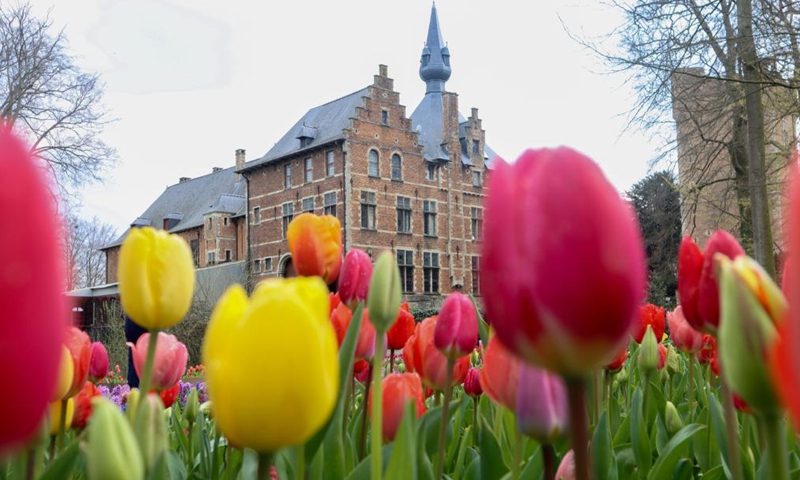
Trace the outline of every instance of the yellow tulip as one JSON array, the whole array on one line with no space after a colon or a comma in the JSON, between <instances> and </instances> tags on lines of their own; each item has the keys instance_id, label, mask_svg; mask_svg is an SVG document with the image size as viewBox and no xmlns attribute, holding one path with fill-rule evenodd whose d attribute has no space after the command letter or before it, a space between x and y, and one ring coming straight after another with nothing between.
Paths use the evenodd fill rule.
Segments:
<instances>
[{"instance_id":1,"label":"yellow tulip","mask_svg":"<svg viewBox=\"0 0 800 480\"><path fill-rule=\"evenodd\" d=\"M61 401L50 402L50 435L53 436L58 434L61 426ZM67 401L67 405L65 419L65 431L69 429L71 425L74 413L74 399L70 397Z\"/></svg>"},{"instance_id":2,"label":"yellow tulip","mask_svg":"<svg viewBox=\"0 0 800 480\"><path fill-rule=\"evenodd\" d=\"M51 397L51 402L57 402L64 398L67 394L72 384L74 372L74 363L71 355L68 349L63 345L61 359L59 363L59 368L57 382L54 393Z\"/></svg>"},{"instance_id":3,"label":"yellow tulip","mask_svg":"<svg viewBox=\"0 0 800 480\"><path fill-rule=\"evenodd\" d=\"M321 428L333 411L338 395L339 370L336 335L328 318L328 289L320 277L300 277L291 279L275 279L261 282L249 300L240 285L230 287L216 305L207 328L203 346L203 354L209 397L213 404L217 425L234 446L250 448L262 453L273 452L286 446L302 444Z\"/></svg>"},{"instance_id":4,"label":"yellow tulip","mask_svg":"<svg viewBox=\"0 0 800 480\"><path fill-rule=\"evenodd\" d=\"M158 330L170 327L180 322L190 307L194 290L195 274L191 251L185 240L176 235L148 227L132 229L121 246L118 269L120 295L123 308L135 323L150 330Z\"/></svg>"}]
</instances>

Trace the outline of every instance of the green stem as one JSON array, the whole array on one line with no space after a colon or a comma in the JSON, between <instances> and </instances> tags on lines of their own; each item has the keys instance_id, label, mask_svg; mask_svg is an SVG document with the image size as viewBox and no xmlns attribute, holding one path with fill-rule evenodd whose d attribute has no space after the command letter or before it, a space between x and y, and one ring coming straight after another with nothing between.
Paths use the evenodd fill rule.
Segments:
<instances>
[{"instance_id":1,"label":"green stem","mask_svg":"<svg viewBox=\"0 0 800 480\"><path fill-rule=\"evenodd\" d=\"M645 423L649 425L648 420L649 406L649 402L651 386L650 377L651 379L651 373L645 373L643 381L643 416Z\"/></svg>"},{"instance_id":2,"label":"green stem","mask_svg":"<svg viewBox=\"0 0 800 480\"><path fill-rule=\"evenodd\" d=\"M732 393L728 387L727 382L723 380L721 383L721 393L724 403L724 415L726 428L727 443L729 466L732 476L732 480L744 480L739 445L739 433L738 422L734 405ZM778 480L777 477L769 477L775 480Z\"/></svg>"},{"instance_id":3,"label":"green stem","mask_svg":"<svg viewBox=\"0 0 800 480\"><path fill-rule=\"evenodd\" d=\"M299 480L305 480L305 444L303 444L298 447L297 451L296 460L297 461L296 466L296 470L297 474L296 479Z\"/></svg>"},{"instance_id":4,"label":"green stem","mask_svg":"<svg viewBox=\"0 0 800 480\"><path fill-rule=\"evenodd\" d=\"M773 480L788 480L789 478L786 436L780 415L774 414L763 416L760 420L764 425L767 447L764 452L767 456L767 473L766 478Z\"/></svg>"},{"instance_id":5,"label":"green stem","mask_svg":"<svg viewBox=\"0 0 800 480\"><path fill-rule=\"evenodd\" d=\"M67 413L68 399L62 399L60 407L60 419L58 437L58 450L59 454L63 451L65 434L66 430L66 419Z\"/></svg>"},{"instance_id":6,"label":"green stem","mask_svg":"<svg viewBox=\"0 0 800 480\"><path fill-rule=\"evenodd\" d=\"M600 414L600 372L595 372L592 377L592 382L593 386L592 390L593 404L593 414L592 425L596 425L598 423Z\"/></svg>"},{"instance_id":7,"label":"green stem","mask_svg":"<svg viewBox=\"0 0 800 480\"><path fill-rule=\"evenodd\" d=\"M477 450L478 446L478 411L479 397L473 397L473 422L472 429L473 445Z\"/></svg>"},{"instance_id":8,"label":"green stem","mask_svg":"<svg viewBox=\"0 0 800 480\"><path fill-rule=\"evenodd\" d=\"M389 372L390 374L393 373L394 367L395 354L395 350L393 349L390 350L390 355Z\"/></svg>"},{"instance_id":9,"label":"green stem","mask_svg":"<svg viewBox=\"0 0 800 480\"><path fill-rule=\"evenodd\" d=\"M365 391L362 402L363 404L361 430L360 448L359 452L361 460L365 457L366 453L367 425L370 412L368 407L368 401L370 393L370 389L373 379L373 373L375 369L373 364L370 365L365 385Z\"/></svg>"},{"instance_id":10,"label":"green stem","mask_svg":"<svg viewBox=\"0 0 800 480\"><path fill-rule=\"evenodd\" d=\"M50 436L48 463L52 463L53 462L55 458L56 448L56 435Z\"/></svg>"},{"instance_id":11,"label":"green stem","mask_svg":"<svg viewBox=\"0 0 800 480\"><path fill-rule=\"evenodd\" d=\"M689 354L688 389L689 413L689 423L693 423L694 413L694 386L695 364L694 355Z\"/></svg>"},{"instance_id":12,"label":"green stem","mask_svg":"<svg viewBox=\"0 0 800 480\"><path fill-rule=\"evenodd\" d=\"M149 337L147 353L145 361L143 376L140 379L140 390L143 399L148 393L151 386L152 376L158 337L158 330L152 330Z\"/></svg>"},{"instance_id":13,"label":"green stem","mask_svg":"<svg viewBox=\"0 0 800 480\"><path fill-rule=\"evenodd\" d=\"M610 404L610 393L612 381L612 375L610 371L604 369L603 394L603 407L602 407L604 411L608 411Z\"/></svg>"},{"instance_id":14,"label":"green stem","mask_svg":"<svg viewBox=\"0 0 800 480\"><path fill-rule=\"evenodd\" d=\"M583 378L565 378L567 389L569 403L570 425L571 436L575 462L575 480L589 480L588 431L586 400L586 391L587 381Z\"/></svg>"},{"instance_id":15,"label":"green stem","mask_svg":"<svg viewBox=\"0 0 800 480\"><path fill-rule=\"evenodd\" d=\"M271 453L259 453L258 457L257 480L271 480L270 472L272 464L273 456Z\"/></svg>"},{"instance_id":16,"label":"green stem","mask_svg":"<svg viewBox=\"0 0 800 480\"><path fill-rule=\"evenodd\" d=\"M219 447L220 433L218 428L214 424L214 429L212 457L211 470L212 478L215 479L219 478L219 471L218 460L219 456L218 451Z\"/></svg>"},{"instance_id":17,"label":"green stem","mask_svg":"<svg viewBox=\"0 0 800 480\"><path fill-rule=\"evenodd\" d=\"M544 467L544 475L543 480L555 480L556 464L556 453L553 445L548 443L541 446L542 450Z\"/></svg>"},{"instance_id":18,"label":"green stem","mask_svg":"<svg viewBox=\"0 0 800 480\"><path fill-rule=\"evenodd\" d=\"M449 417L449 405L452 394L452 390L451 383L455 360L452 356L448 356L447 360L446 381L444 393L444 403L442 407L442 414L440 420L440 425L438 442L437 455L435 459L435 470L436 474L435 478L442 479L444 468L445 445L446 429Z\"/></svg>"},{"instance_id":19,"label":"green stem","mask_svg":"<svg viewBox=\"0 0 800 480\"><path fill-rule=\"evenodd\" d=\"M375 353L373 359L372 379L373 387L372 416L371 447L371 480L380 480L382 477L382 377L383 361L385 353L385 347L384 343L385 332L378 331L376 334L376 342Z\"/></svg>"},{"instance_id":20,"label":"green stem","mask_svg":"<svg viewBox=\"0 0 800 480\"><path fill-rule=\"evenodd\" d=\"M511 480L519 480L521 471L522 453L523 439L519 429L515 429L515 434L513 456L513 460L511 472Z\"/></svg>"}]
</instances>

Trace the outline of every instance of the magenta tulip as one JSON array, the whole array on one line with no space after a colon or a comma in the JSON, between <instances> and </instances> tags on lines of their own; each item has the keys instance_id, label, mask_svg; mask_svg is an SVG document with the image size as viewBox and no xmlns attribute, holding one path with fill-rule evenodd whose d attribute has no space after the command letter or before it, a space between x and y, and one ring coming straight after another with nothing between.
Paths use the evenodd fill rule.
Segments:
<instances>
[{"instance_id":1,"label":"magenta tulip","mask_svg":"<svg viewBox=\"0 0 800 480\"><path fill-rule=\"evenodd\" d=\"M521 432L541 443L551 444L566 432L568 421L568 401L566 387L562 378L539 368L523 364L520 370L517 394L516 412L517 424Z\"/></svg>"},{"instance_id":2,"label":"magenta tulip","mask_svg":"<svg viewBox=\"0 0 800 480\"><path fill-rule=\"evenodd\" d=\"M467 372L466 376L464 380L464 390L467 395L474 398L483 395L483 390L480 381L480 370L472 366Z\"/></svg>"},{"instance_id":3,"label":"magenta tulip","mask_svg":"<svg viewBox=\"0 0 800 480\"><path fill-rule=\"evenodd\" d=\"M499 158L489 180L482 263L483 296L486 300L487 317L505 345L525 360L566 376L584 376L610 363L621 350L638 318L638 309L644 297L646 276L643 242L635 214L604 176L597 164L587 157L569 148L528 150L511 166Z\"/></svg>"},{"instance_id":4,"label":"magenta tulip","mask_svg":"<svg viewBox=\"0 0 800 480\"><path fill-rule=\"evenodd\" d=\"M361 250L357 249L352 249L346 255L339 276L339 287L338 292L342 302L349 306L354 311L358 302L365 302L367 297L370 281L372 275L373 267L372 262L368 254Z\"/></svg>"},{"instance_id":5,"label":"magenta tulip","mask_svg":"<svg viewBox=\"0 0 800 480\"><path fill-rule=\"evenodd\" d=\"M30 147L8 131L7 126L0 126L0 214L5 224L0 230L0 300L0 380L3 392L0 396L0 416L3 420L0 429L0 459L12 450L19 448L35 434L48 410L52 394L56 387L69 309L64 299L65 280L59 235L62 231L56 216L54 198L43 175L44 169L31 158Z\"/></svg>"},{"instance_id":6,"label":"magenta tulip","mask_svg":"<svg viewBox=\"0 0 800 480\"><path fill-rule=\"evenodd\" d=\"M186 369L188 357L188 352L185 345L174 336L159 331L152 375L151 387L156 390L169 388L176 384ZM137 375L141 376L144 371L145 361L151 333L145 333L137 340L136 345L127 342L132 349L134 365Z\"/></svg>"},{"instance_id":7,"label":"magenta tulip","mask_svg":"<svg viewBox=\"0 0 800 480\"><path fill-rule=\"evenodd\" d=\"M91 345L91 356L89 368L89 380L94 383L97 383L104 379L107 375L109 370L109 360L108 353L103 343L99 342L93 342Z\"/></svg>"},{"instance_id":8,"label":"magenta tulip","mask_svg":"<svg viewBox=\"0 0 800 480\"><path fill-rule=\"evenodd\" d=\"M448 357L455 358L468 354L474 350L478 339L478 327L475 309L469 297L458 292L452 292L445 300L439 313L434 334L434 343L437 349Z\"/></svg>"},{"instance_id":9,"label":"magenta tulip","mask_svg":"<svg viewBox=\"0 0 800 480\"><path fill-rule=\"evenodd\" d=\"M678 306L674 311L667 313L667 322L673 343L678 350L691 355L698 353L703 348L703 333L696 330L692 327L684 316L682 307Z\"/></svg>"}]
</instances>

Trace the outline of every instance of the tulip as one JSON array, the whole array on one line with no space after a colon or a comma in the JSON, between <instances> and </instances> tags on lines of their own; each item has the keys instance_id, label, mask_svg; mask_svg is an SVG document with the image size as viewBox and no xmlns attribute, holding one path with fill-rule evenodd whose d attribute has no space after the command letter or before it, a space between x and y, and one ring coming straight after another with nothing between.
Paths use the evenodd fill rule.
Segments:
<instances>
[{"instance_id":1,"label":"tulip","mask_svg":"<svg viewBox=\"0 0 800 480\"><path fill-rule=\"evenodd\" d=\"M352 249L346 254L342 265L338 283L340 296L342 301L354 310L358 302L366 302L373 267L371 259L367 253L358 249Z\"/></svg>"},{"instance_id":2,"label":"tulip","mask_svg":"<svg viewBox=\"0 0 800 480\"><path fill-rule=\"evenodd\" d=\"M85 428L92 413L92 399L101 396L100 392L97 388L91 381L87 381L79 393L74 398L74 414L71 423L71 428L81 430Z\"/></svg>"},{"instance_id":3,"label":"tulip","mask_svg":"<svg viewBox=\"0 0 800 480\"><path fill-rule=\"evenodd\" d=\"M516 410L517 424L521 432L543 444L551 444L566 432L568 421L568 405L566 387L563 380L559 377L539 368L528 365L522 365L519 374L519 384L517 393Z\"/></svg>"},{"instance_id":4,"label":"tulip","mask_svg":"<svg viewBox=\"0 0 800 480\"><path fill-rule=\"evenodd\" d=\"M415 322L414 316L410 312L408 302L403 302L400 306L397 317L392 325L387 332L387 345L390 350L399 350L403 348L410 337L414 334Z\"/></svg>"},{"instance_id":5,"label":"tulip","mask_svg":"<svg viewBox=\"0 0 800 480\"><path fill-rule=\"evenodd\" d=\"M176 384L185 370L188 357L188 352L185 345L174 336L158 331L156 345L156 349L150 386L157 390L166 389ZM144 333L135 344L128 342L127 345L131 347L134 367L138 375L142 376L144 371L146 356L151 335L150 333Z\"/></svg>"},{"instance_id":6,"label":"tulip","mask_svg":"<svg viewBox=\"0 0 800 480\"><path fill-rule=\"evenodd\" d=\"M682 306L677 306L673 311L667 313L667 321L670 333L673 343L677 349L692 356L700 351L703 345L703 334L692 327L685 318Z\"/></svg>"},{"instance_id":7,"label":"tulip","mask_svg":"<svg viewBox=\"0 0 800 480\"><path fill-rule=\"evenodd\" d=\"M329 320L328 290L320 278L271 279L260 283L249 300L242 286L235 285L229 288L216 304L205 334L202 354L206 372L209 399L213 402L217 426L234 445L266 454L287 446L303 444L329 419L338 398L339 367L336 336ZM252 371L257 371L270 382L252 382ZM269 339L269 347L265 348L264 340Z\"/></svg>"},{"instance_id":8,"label":"tulip","mask_svg":"<svg viewBox=\"0 0 800 480\"><path fill-rule=\"evenodd\" d=\"M103 343L99 342L93 342L91 345L91 351L89 371L89 378L93 383L97 383L104 379L107 375L109 370L109 362L108 353Z\"/></svg>"},{"instance_id":9,"label":"tulip","mask_svg":"<svg viewBox=\"0 0 800 480\"><path fill-rule=\"evenodd\" d=\"M362 384L366 384L368 377L369 379L370 369L369 371L370 364L367 360L359 359L354 363L354 378Z\"/></svg>"},{"instance_id":10,"label":"tulip","mask_svg":"<svg viewBox=\"0 0 800 480\"><path fill-rule=\"evenodd\" d=\"M64 325L68 324L68 307L63 294L65 282L59 223L52 191L41 167L32 159L30 147L4 127L0 132L0 215L5 225L0 231L0 252L4 252L0 267L0 337L3 341L0 350L0 383L3 387L3 393L0 397L0 416L3 420L0 430L0 457L31 439L46 416L57 382L62 351Z\"/></svg>"},{"instance_id":11,"label":"tulip","mask_svg":"<svg viewBox=\"0 0 800 480\"><path fill-rule=\"evenodd\" d=\"M683 428L683 423L675 405L671 401L667 401L666 403L664 419L667 432L671 438L673 436L677 433Z\"/></svg>"},{"instance_id":12,"label":"tulip","mask_svg":"<svg viewBox=\"0 0 800 480\"><path fill-rule=\"evenodd\" d=\"M499 337L495 334L490 340L484 352L484 367L480 371L480 383L483 390L492 400L513 412L515 411L518 397L518 387L522 362L504 345Z\"/></svg>"},{"instance_id":13,"label":"tulip","mask_svg":"<svg viewBox=\"0 0 800 480\"><path fill-rule=\"evenodd\" d=\"M192 388L187 398L185 408L183 414L184 418L190 425L194 423L198 414L199 408L199 401L198 392L197 388Z\"/></svg>"},{"instance_id":14,"label":"tulip","mask_svg":"<svg viewBox=\"0 0 800 480\"><path fill-rule=\"evenodd\" d=\"M91 342L88 335L76 327L72 326L66 329L65 334L65 345L72 358L73 364L73 375L72 382L68 391L65 397L73 397L79 392L88 378L91 355Z\"/></svg>"},{"instance_id":15,"label":"tulip","mask_svg":"<svg viewBox=\"0 0 800 480\"><path fill-rule=\"evenodd\" d=\"M659 365L661 364L659 344L650 326L648 326L639 351L638 365L642 371L647 376L658 370Z\"/></svg>"},{"instance_id":16,"label":"tulip","mask_svg":"<svg viewBox=\"0 0 800 480\"><path fill-rule=\"evenodd\" d=\"M69 393L73 380L75 367L69 350L64 346L62 346L62 356L59 364L58 377L55 390L50 400L52 402L67 398L67 393Z\"/></svg>"},{"instance_id":17,"label":"tulip","mask_svg":"<svg viewBox=\"0 0 800 480\"><path fill-rule=\"evenodd\" d=\"M486 206L481 278L487 313L498 336L510 350L530 362L570 377L583 377L609 363L625 343L636 320L634 316L645 294L645 263L643 243L635 215L591 159L569 148L528 150L512 166L498 158L489 181Z\"/></svg>"},{"instance_id":18,"label":"tulip","mask_svg":"<svg viewBox=\"0 0 800 480\"><path fill-rule=\"evenodd\" d=\"M474 350L478 339L478 326L475 308L469 297L458 292L452 292L445 300L439 313L434 333L434 344L445 356L454 358L468 354Z\"/></svg>"},{"instance_id":19,"label":"tulip","mask_svg":"<svg viewBox=\"0 0 800 480\"><path fill-rule=\"evenodd\" d=\"M352 316L352 310L343 303L341 301L338 294L331 294L330 299L330 319L336 335L338 344L340 347L343 342L347 332Z\"/></svg>"},{"instance_id":20,"label":"tulip","mask_svg":"<svg viewBox=\"0 0 800 480\"><path fill-rule=\"evenodd\" d=\"M394 257L390 252L386 251L379 256L370 282L369 293L367 300L367 306L370 312L370 319L379 333L386 333L396 318L402 295L401 288L399 270Z\"/></svg>"},{"instance_id":21,"label":"tulip","mask_svg":"<svg viewBox=\"0 0 800 480\"><path fill-rule=\"evenodd\" d=\"M361 328L358 336L355 354L356 358L359 358L371 361L375 354L377 332L375 327L371 321L368 309L364 308L363 312Z\"/></svg>"},{"instance_id":22,"label":"tulip","mask_svg":"<svg viewBox=\"0 0 800 480\"><path fill-rule=\"evenodd\" d=\"M438 317L434 316L426 319L415 327L415 333L410 337L403 350L403 357L408 371L419 373L424 385L437 390L444 391L447 386L447 358L434 346L434 334ZM453 373L451 377L450 388L462 383L469 368L469 356L464 356L455 360Z\"/></svg>"},{"instance_id":23,"label":"tulip","mask_svg":"<svg viewBox=\"0 0 800 480\"><path fill-rule=\"evenodd\" d=\"M50 435L55 436L59 434L62 420L62 402L66 402L66 406L64 420L64 425L68 428L71 424L73 419L75 406L74 398L70 398L66 400L53 402L50 405Z\"/></svg>"},{"instance_id":24,"label":"tulip","mask_svg":"<svg viewBox=\"0 0 800 480\"><path fill-rule=\"evenodd\" d=\"M641 321L632 334L635 341L640 344L648 326L652 327L656 339L660 340L664 334L665 328L665 309L652 304L648 303L640 307L639 321Z\"/></svg>"},{"instance_id":25,"label":"tulip","mask_svg":"<svg viewBox=\"0 0 800 480\"><path fill-rule=\"evenodd\" d=\"M163 414L164 410L161 399L155 394L149 394L140 399L133 422L133 431L141 453L146 469L150 470L161 455L166 453L168 448L168 437L165 419Z\"/></svg>"},{"instance_id":26,"label":"tulip","mask_svg":"<svg viewBox=\"0 0 800 480\"><path fill-rule=\"evenodd\" d=\"M691 238L687 236L683 240L679 249L678 268L678 289L683 312L688 322L696 329L706 333L715 333L720 323L719 290L717 276L713 257L718 253L731 259L745 254L742 247L730 233L722 230L718 230L712 234L707 243L705 252L701 251Z\"/></svg>"},{"instance_id":27,"label":"tulip","mask_svg":"<svg viewBox=\"0 0 800 480\"><path fill-rule=\"evenodd\" d=\"M467 395L474 398L481 396L483 394L483 390L480 381L480 374L481 370L471 367L468 371L465 378L464 383L464 390Z\"/></svg>"},{"instance_id":28,"label":"tulip","mask_svg":"<svg viewBox=\"0 0 800 480\"><path fill-rule=\"evenodd\" d=\"M163 404L164 408L168 408L172 406L175 402L180 392L180 383L175 383L172 387L166 388L157 393L158 394Z\"/></svg>"},{"instance_id":29,"label":"tulip","mask_svg":"<svg viewBox=\"0 0 800 480\"><path fill-rule=\"evenodd\" d=\"M149 330L160 330L174 326L185 316L191 304L194 290L195 274L193 259L189 246L182 237L149 227L131 229L120 248L118 271L120 297L124 311L138 325Z\"/></svg>"},{"instance_id":30,"label":"tulip","mask_svg":"<svg viewBox=\"0 0 800 480\"><path fill-rule=\"evenodd\" d=\"M117 406L109 400L99 397L92 400L92 416L88 423L86 445L84 452L86 463L86 472L89 480L117 479L122 480L142 480L146 477L142 455L129 423L124 417Z\"/></svg>"},{"instance_id":31,"label":"tulip","mask_svg":"<svg viewBox=\"0 0 800 480\"><path fill-rule=\"evenodd\" d=\"M671 376L681 371L681 365L679 357L677 351L671 344L669 347L665 347L666 352L666 359L665 361L668 374Z\"/></svg>"},{"instance_id":32,"label":"tulip","mask_svg":"<svg viewBox=\"0 0 800 480\"><path fill-rule=\"evenodd\" d=\"M555 475L555 480L576 480L576 470L574 454L574 450L569 450L564 456Z\"/></svg>"},{"instance_id":33,"label":"tulip","mask_svg":"<svg viewBox=\"0 0 800 480\"><path fill-rule=\"evenodd\" d=\"M661 372L666 365L668 354L668 350L664 344L660 343L658 345L658 359L657 370Z\"/></svg>"},{"instance_id":34,"label":"tulip","mask_svg":"<svg viewBox=\"0 0 800 480\"><path fill-rule=\"evenodd\" d=\"M604 367L604 369L612 373L618 372L623 368L624 364L628 357L628 350L626 345L625 347L617 357Z\"/></svg>"},{"instance_id":35,"label":"tulip","mask_svg":"<svg viewBox=\"0 0 800 480\"><path fill-rule=\"evenodd\" d=\"M712 335L705 334L703 337L703 348L696 355L697 360L703 365L710 365L711 371L717 376L721 375L719 367L717 345L716 339Z\"/></svg>"},{"instance_id":36,"label":"tulip","mask_svg":"<svg viewBox=\"0 0 800 480\"><path fill-rule=\"evenodd\" d=\"M387 375L382 381L383 399L382 424L382 432L384 441L393 441L405 413L406 407L410 403L414 406L416 418L420 418L426 412L422 384L419 376L415 373L395 373ZM372 389L370 389L368 408L372 409Z\"/></svg>"},{"instance_id":37,"label":"tulip","mask_svg":"<svg viewBox=\"0 0 800 480\"><path fill-rule=\"evenodd\" d=\"M341 226L339 220L334 216L326 215L320 216L310 213L303 213L292 220L288 227L286 235L294 267L299 276L317 276L322 278L327 284L331 284L337 280L342 263L342 249Z\"/></svg>"}]
</instances>

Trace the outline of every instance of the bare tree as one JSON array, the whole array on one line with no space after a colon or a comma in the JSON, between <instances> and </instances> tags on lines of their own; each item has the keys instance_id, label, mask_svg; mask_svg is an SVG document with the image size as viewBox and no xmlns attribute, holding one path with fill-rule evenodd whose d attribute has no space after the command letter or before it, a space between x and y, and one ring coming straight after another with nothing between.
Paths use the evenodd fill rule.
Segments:
<instances>
[{"instance_id":1,"label":"bare tree","mask_svg":"<svg viewBox=\"0 0 800 480\"><path fill-rule=\"evenodd\" d=\"M101 179L103 172L117 161L116 151L101 140L100 135L110 120L102 104L103 86L97 74L85 73L76 64L75 59L66 51L67 41L63 31L54 32L50 18L39 19L33 15L30 5L12 6L0 4L0 115L18 131L29 139L34 154L43 160L52 170L56 181L62 189Z\"/></svg>"},{"instance_id":2,"label":"bare tree","mask_svg":"<svg viewBox=\"0 0 800 480\"><path fill-rule=\"evenodd\" d=\"M116 230L112 225L101 222L96 216L90 220L83 219L72 213L65 220L66 237L65 242L65 253L68 272L68 281L67 290L87 287L106 283L106 259L104 253L99 249L109 244L118 237Z\"/></svg>"}]
</instances>

